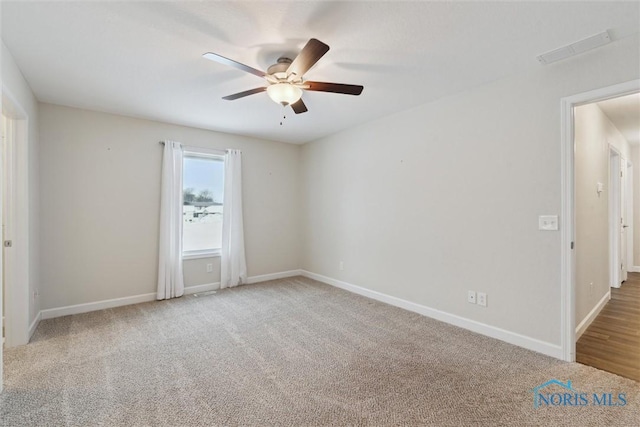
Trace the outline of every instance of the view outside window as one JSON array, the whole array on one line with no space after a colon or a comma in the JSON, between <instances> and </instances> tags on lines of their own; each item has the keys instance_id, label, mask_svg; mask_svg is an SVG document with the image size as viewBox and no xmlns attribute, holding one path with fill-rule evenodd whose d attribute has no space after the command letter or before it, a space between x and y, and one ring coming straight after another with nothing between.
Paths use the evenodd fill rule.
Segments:
<instances>
[{"instance_id":1,"label":"view outside window","mask_svg":"<svg viewBox=\"0 0 640 427\"><path fill-rule=\"evenodd\" d=\"M221 249L223 202L224 163L221 158L185 156L183 170L183 250L185 254L197 252L206 252Z\"/></svg>"}]
</instances>

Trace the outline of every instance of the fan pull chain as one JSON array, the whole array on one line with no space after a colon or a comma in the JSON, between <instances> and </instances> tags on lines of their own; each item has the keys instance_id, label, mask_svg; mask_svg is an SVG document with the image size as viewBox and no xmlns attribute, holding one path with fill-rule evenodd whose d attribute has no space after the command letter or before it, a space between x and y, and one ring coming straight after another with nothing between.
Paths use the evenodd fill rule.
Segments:
<instances>
[{"instance_id":1,"label":"fan pull chain","mask_svg":"<svg viewBox=\"0 0 640 427\"><path fill-rule=\"evenodd\" d=\"M287 119L286 118L285 107L284 104L282 109L283 111L282 115L283 113L283 118L280 122L280 126L284 125L283 124L283 120Z\"/></svg>"}]
</instances>

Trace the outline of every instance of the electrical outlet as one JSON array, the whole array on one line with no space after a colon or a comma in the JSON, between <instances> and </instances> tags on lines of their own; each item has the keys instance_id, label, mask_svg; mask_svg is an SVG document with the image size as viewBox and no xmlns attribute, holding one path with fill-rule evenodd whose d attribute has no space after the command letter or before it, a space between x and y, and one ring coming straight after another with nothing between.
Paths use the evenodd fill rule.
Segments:
<instances>
[{"instance_id":1,"label":"electrical outlet","mask_svg":"<svg viewBox=\"0 0 640 427\"><path fill-rule=\"evenodd\" d=\"M339 264L339 270L342 271L344 270L344 265L343 261L340 261Z\"/></svg>"},{"instance_id":2,"label":"electrical outlet","mask_svg":"<svg viewBox=\"0 0 640 427\"><path fill-rule=\"evenodd\" d=\"M468 291L468 294L467 301L472 304L476 304L476 292L474 291Z\"/></svg>"},{"instance_id":3,"label":"electrical outlet","mask_svg":"<svg viewBox=\"0 0 640 427\"><path fill-rule=\"evenodd\" d=\"M210 273L213 272L213 267L212 263L210 263L206 265L206 272Z\"/></svg>"},{"instance_id":4,"label":"electrical outlet","mask_svg":"<svg viewBox=\"0 0 640 427\"><path fill-rule=\"evenodd\" d=\"M558 231L558 215L539 215L539 230L548 231Z\"/></svg>"},{"instance_id":5,"label":"electrical outlet","mask_svg":"<svg viewBox=\"0 0 640 427\"><path fill-rule=\"evenodd\" d=\"M477 295L477 304L481 306L486 307L487 305L487 294L483 292L478 292Z\"/></svg>"}]
</instances>

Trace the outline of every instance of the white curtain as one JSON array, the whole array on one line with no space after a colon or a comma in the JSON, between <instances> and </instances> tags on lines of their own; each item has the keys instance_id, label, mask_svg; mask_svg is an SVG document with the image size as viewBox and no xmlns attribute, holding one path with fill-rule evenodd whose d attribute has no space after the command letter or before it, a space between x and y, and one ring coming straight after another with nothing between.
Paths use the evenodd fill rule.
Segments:
<instances>
[{"instance_id":1,"label":"white curtain","mask_svg":"<svg viewBox=\"0 0 640 427\"><path fill-rule=\"evenodd\" d=\"M221 259L221 288L232 287L247 282L247 274L244 244L242 200L241 150L227 150L225 158L224 191Z\"/></svg>"},{"instance_id":2,"label":"white curtain","mask_svg":"<svg viewBox=\"0 0 640 427\"><path fill-rule=\"evenodd\" d=\"M183 296L184 286L182 266L182 219L183 215L182 184L183 157L181 143L166 140L163 155L161 190L160 230L159 247L159 264L157 298L159 300Z\"/></svg>"}]
</instances>

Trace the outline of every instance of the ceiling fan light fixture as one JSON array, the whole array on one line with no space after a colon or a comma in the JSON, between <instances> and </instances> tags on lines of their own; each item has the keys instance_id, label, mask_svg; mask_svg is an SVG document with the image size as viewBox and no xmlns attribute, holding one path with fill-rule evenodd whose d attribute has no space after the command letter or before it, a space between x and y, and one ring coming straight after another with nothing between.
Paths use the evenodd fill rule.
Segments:
<instances>
[{"instance_id":1,"label":"ceiling fan light fixture","mask_svg":"<svg viewBox=\"0 0 640 427\"><path fill-rule=\"evenodd\" d=\"M226 65L257 76L266 80L267 85L244 91L223 97L223 99L231 101L251 95L266 92L273 101L284 106L290 106L295 114L306 113L308 109L302 99L303 90L307 91L324 92L351 95L361 95L364 86L338 83L310 81L303 79L304 74L312 68L329 50L329 46L312 37L293 60L287 57L280 57L277 62L269 67L266 72L259 70L217 54L210 52L203 54L204 58Z\"/></svg>"},{"instance_id":2,"label":"ceiling fan light fixture","mask_svg":"<svg viewBox=\"0 0 640 427\"><path fill-rule=\"evenodd\" d=\"M295 103L301 98L302 94L302 90L296 86L288 83L276 83L268 86L267 91L268 96L275 102L279 104L285 105L290 105Z\"/></svg>"}]
</instances>

